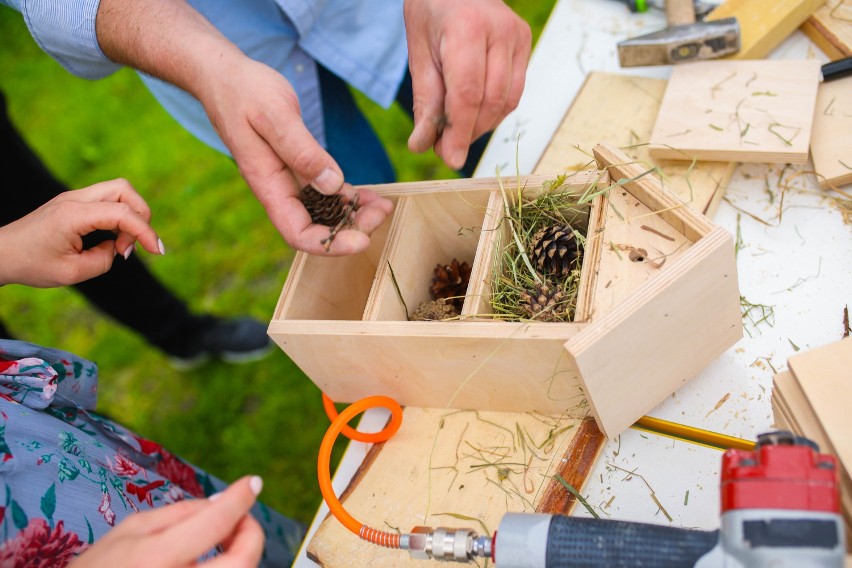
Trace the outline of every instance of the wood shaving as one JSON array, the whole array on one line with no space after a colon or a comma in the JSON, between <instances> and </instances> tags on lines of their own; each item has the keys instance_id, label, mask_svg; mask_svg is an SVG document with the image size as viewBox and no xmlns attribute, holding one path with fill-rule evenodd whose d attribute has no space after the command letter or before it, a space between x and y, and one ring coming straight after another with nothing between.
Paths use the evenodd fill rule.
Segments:
<instances>
[{"instance_id":1,"label":"wood shaving","mask_svg":"<svg viewBox=\"0 0 852 568\"><path fill-rule=\"evenodd\" d=\"M706 414L705 418L710 416L710 414L711 414L720 408L729 399L730 395L730 393L726 393L717 403L713 409Z\"/></svg>"}]
</instances>

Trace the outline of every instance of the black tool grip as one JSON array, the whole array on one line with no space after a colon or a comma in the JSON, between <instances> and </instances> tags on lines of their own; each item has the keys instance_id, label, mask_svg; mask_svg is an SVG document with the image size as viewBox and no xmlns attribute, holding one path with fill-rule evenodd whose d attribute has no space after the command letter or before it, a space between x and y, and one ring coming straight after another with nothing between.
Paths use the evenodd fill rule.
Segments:
<instances>
[{"instance_id":1,"label":"black tool grip","mask_svg":"<svg viewBox=\"0 0 852 568\"><path fill-rule=\"evenodd\" d=\"M551 522L548 536L546 562L546 568L589 567L643 567L670 568L694 566L698 559L715 547L718 541L719 531L702 531L631 522L560 516L555 516Z\"/></svg>"},{"instance_id":2,"label":"black tool grip","mask_svg":"<svg viewBox=\"0 0 852 568\"><path fill-rule=\"evenodd\" d=\"M822 66L823 79L826 81L843 78L852 74L852 57L848 57L843 59L830 62Z\"/></svg>"}]
</instances>

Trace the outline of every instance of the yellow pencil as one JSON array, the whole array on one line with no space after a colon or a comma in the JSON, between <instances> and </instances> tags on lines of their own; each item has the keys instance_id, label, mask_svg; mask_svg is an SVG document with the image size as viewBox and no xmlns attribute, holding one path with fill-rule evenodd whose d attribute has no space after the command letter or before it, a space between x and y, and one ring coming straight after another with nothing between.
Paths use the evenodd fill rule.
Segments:
<instances>
[{"instance_id":1,"label":"yellow pencil","mask_svg":"<svg viewBox=\"0 0 852 568\"><path fill-rule=\"evenodd\" d=\"M680 440L689 442L720 450L734 449L747 450L752 450L757 446L755 442L693 427L648 416L644 416L631 426L635 429L646 431Z\"/></svg>"}]
</instances>

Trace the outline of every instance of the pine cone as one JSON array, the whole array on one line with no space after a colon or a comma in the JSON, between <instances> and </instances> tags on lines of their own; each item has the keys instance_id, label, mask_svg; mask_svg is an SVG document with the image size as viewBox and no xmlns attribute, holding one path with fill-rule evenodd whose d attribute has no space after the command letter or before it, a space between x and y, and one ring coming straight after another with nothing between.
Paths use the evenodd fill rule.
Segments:
<instances>
[{"instance_id":1,"label":"pine cone","mask_svg":"<svg viewBox=\"0 0 852 568\"><path fill-rule=\"evenodd\" d=\"M526 290L520 294L519 306L527 318L545 322L551 322L566 321L569 315L565 306L561 304L564 300L565 296L561 285L552 286L547 283L535 284L531 290Z\"/></svg>"},{"instance_id":2,"label":"pine cone","mask_svg":"<svg viewBox=\"0 0 852 568\"><path fill-rule=\"evenodd\" d=\"M431 287L432 296L436 299L445 299L460 311L462 307L470 278L471 268L467 262L460 262L455 257L449 265L437 265L434 271Z\"/></svg>"},{"instance_id":3,"label":"pine cone","mask_svg":"<svg viewBox=\"0 0 852 568\"><path fill-rule=\"evenodd\" d=\"M439 321L458 316L459 312L452 303L448 303L444 298L427 302L425 301L420 303L410 318L411 321Z\"/></svg>"},{"instance_id":4,"label":"pine cone","mask_svg":"<svg viewBox=\"0 0 852 568\"><path fill-rule=\"evenodd\" d=\"M320 192L309 185L302 188L301 193L301 198L305 207L309 213L314 224L324 225L333 228L343 221L346 224L351 224L351 215L357 208L357 203L353 208L349 204L345 202L340 194L327 195Z\"/></svg>"},{"instance_id":5,"label":"pine cone","mask_svg":"<svg viewBox=\"0 0 852 568\"><path fill-rule=\"evenodd\" d=\"M571 225L554 224L540 230L532 237L530 249L530 259L534 266L544 275L568 276L575 267L579 266L580 252L576 238Z\"/></svg>"}]
</instances>

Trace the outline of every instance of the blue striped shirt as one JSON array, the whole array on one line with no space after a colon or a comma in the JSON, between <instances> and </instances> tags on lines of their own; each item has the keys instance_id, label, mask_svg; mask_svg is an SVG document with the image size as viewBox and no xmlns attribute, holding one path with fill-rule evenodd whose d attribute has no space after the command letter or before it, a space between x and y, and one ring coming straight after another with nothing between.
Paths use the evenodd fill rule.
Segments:
<instances>
[{"instance_id":1,"label":"blue striped shirt","mask_svg":"<svg viewBox=\"0 0 852 568\"><path fill-rule=\"evenodd\" d=\"M317 61L382 106L388 107L393 101L407 66L407 50L401 0L189 0L190 4L209 20L247 55L276 69L291 83L298 96L305 125L321 144L326 144L316 65ZM39 46L70 72L83 78L96 79L109 75L121 67L105 56L97 42L95 23L99 0L0 0L0 4L5 4L21 12L31 34ZM204 142L223 152L228 153L209 121L200 103L186 92L156 78L140 73L144 82L161 104L187 129Z\"/></svg>"}]
</instances>

